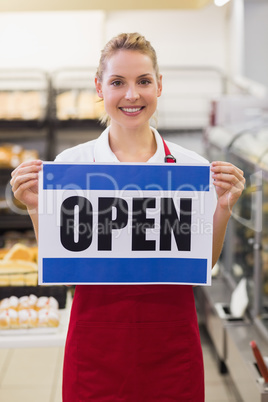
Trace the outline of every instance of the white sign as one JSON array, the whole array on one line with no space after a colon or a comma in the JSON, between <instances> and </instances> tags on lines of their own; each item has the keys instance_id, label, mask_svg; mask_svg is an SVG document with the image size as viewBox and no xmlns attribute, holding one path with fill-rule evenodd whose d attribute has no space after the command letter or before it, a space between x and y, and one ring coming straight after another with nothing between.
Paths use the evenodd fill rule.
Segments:
<instances>
[{"instance_id":1,"label":"white sign","mask_svg":"<svg viewBox=\"0 0 268 402\"><path fill-rule=\"evenodd\" d=\"M67 164L46 162L40 175L39 186L39 283L48 284L211 284L212 238L212 230L215 196L210 184L210 165L146 164L119 163L115 164Z\"/></svg>"}]
</instances>

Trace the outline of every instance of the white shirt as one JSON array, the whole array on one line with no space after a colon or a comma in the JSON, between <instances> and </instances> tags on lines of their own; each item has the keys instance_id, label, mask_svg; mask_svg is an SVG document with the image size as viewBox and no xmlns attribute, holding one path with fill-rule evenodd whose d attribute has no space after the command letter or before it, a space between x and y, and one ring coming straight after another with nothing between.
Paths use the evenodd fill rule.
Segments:
<instances>
[{"instance_id":1,"label":"white shirt","mask_svg":"<svg viewBox=\"0 0 268 402\"><path fill-rule=\"evenodd\" d=\"M94 161L99 163L108 162L120 162L112 151L109 145L109 133L110 127L107 127L98 138L65 150L58 155L55 160L57 162L92 162ZM176 159L178 164L204 164L209 162L197 153L170 142L169 141L165 141L171 153ZM151 127L151 129L154 133L157 145L157 149L155 153L147 162L150 163L164 163L165 153L162 137L160 135L157 130Z\"/></svg>"}]
</instances>

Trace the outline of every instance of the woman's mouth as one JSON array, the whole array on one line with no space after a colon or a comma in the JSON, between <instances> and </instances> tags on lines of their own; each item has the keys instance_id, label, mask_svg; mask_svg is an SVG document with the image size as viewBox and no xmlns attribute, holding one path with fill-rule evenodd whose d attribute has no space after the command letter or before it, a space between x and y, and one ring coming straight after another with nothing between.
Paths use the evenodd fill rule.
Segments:
<instances>
[{"instance_id":1,"label":"woman's mouth","mask_svg":"<svg viewBox=\"0 0 268 402\"><path fill-rule=\"evenodd\" d=\"M144 106L140 106L142 107L119 107L119 108L124 114L134 116L138 115L144 108Z\"/></svg>"}]
</instances>

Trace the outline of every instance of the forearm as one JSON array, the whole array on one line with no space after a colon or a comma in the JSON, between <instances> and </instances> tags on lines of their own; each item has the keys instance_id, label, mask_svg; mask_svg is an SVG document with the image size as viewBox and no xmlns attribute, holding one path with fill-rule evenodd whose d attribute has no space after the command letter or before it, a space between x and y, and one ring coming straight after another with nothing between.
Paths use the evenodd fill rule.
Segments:
<instances>
[{"instance_id":1,"label":"forearm","mask_svg":"<svg viewBox=\"0 0 268 402\"><path fill-rule=\"evenodd\" d=\"M38 243L38 211L36 209L32 210L27 209L29 210L28 211L30 218L31 218L34 230L36 239Z\"/></svg>"},{"instance_id":2,"label":"forearm","mask_svg":"<svg viewBox=\"0 0 268 402\"><path fill-rule=\"evenodd\" d=\"M231 215L231 211L227 210L224 210L218 205L215 211L213 219L213 244L212 263L212 267L215 265L221 253L224 241L226 231L228 222Z\"/></svg>"}]
</instances>

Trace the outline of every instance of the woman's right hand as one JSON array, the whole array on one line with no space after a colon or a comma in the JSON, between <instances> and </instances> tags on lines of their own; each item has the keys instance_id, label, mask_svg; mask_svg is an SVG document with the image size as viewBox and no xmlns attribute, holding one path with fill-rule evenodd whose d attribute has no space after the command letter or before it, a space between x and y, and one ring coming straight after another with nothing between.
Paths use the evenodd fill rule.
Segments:
<instances>
[{"instance_id":1,"label":"woman's right hand","mask_svg":"<svg viewBox=\"0 0 268 402\"><path fill-rule=\"evenodd\" d=\"M29 211L33 210L37 211L38 205L38 174L42 167L42 160L34 160L32 161L24 162L11 172L12 177L10 181L15 198L25 205Z\"/></svg>"}]
</instances>

